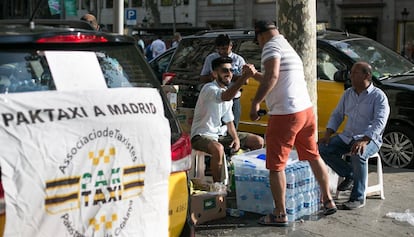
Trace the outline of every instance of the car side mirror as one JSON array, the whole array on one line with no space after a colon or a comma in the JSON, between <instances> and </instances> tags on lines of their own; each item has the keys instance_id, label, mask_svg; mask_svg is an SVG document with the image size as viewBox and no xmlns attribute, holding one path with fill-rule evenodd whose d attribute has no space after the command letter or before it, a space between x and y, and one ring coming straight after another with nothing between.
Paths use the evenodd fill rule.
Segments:
<instances>
[{"instance_id":1,"label":"car side mirror","mask_svg":"<svg viewBox=\"0 0 414 237\"><path fill-rule=\"evenodd\" d=\"M349 89L347 88L352 87L352 84L350 79L347 79L344 83L344 90Z\"/></svg>"},{"instance_id":2,"label":"car side mirror","mask_svg":"<svg viewBox=\"0 0 414 237\"><path fill-rule=\"evenodd\" d=\"M340 82L344 82L344 90L352 86L349 76L349 71L347 70L340 70L336 72L335 71L334 77L334 81Z\"/></svg>"},{"instance_id":3,"label":"car side mirror","mask_svg":"<svg viewBox=\"0 0 414 237\"><path fill-rule=\"evenodd\" d=\"M348 76L348 71L346 70L339 70L335 72L334 77L334 81L340 82L344 82L348 80L349 79Z\"/></svg>"}]
</instances>

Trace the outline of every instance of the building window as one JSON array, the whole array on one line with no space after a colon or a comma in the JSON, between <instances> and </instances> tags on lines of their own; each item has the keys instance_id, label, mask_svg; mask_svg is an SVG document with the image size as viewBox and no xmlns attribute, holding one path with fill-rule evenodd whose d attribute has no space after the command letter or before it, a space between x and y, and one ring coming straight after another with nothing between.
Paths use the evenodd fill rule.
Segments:
<instances>
[{"instance_id":1,"label":"building window","mask_svg":"<svg viewBox=\"0 0 414 237\"><path fill-rule=\"evenodd\" d=\"M233 4L234 0L209 0L208 3L208 5L226 5Z\"/></svg>"},{"instance_id":2,"label":"building window","mask_svg":"<svg viewBox=\"0 0 414 237\"><path fill-rule=\"evenodd\" d=\"M131 8L132 7L142 7L143 5L143 1L141 0L131 0L132 4Z\"/></svg>"},{"instance_id":3,"label":"building window","mask_svg":"<svg viewBox=\"0 0 414 237\"><path fill-rule=\"evenodd\" d=\"M161 0L161 6L172 6L174 1L174 0ZM176 3L176 5L181 5L181 0L175 0Z\"/></svg>"},{"instance_id":4,"label":"building window","mask_svg":"<svg viewBox=\"0 0 414 237\"><path fill-rule=\"evenodd\" d=\"M405 57L411 61L414 62L414 22L408 21L405 24L405 28L403 22L399 22L398 25L398 52Z\"/></svg>"},{"instance_id":5,"label":"building window","mask_svg":"<svg viewBox=\"0 0 414 237\"><path fill-rule=\"evenodd\" d=\"M113 8L114 6L114 0L106 0L106 8ZM124 0L123 3L124 1L124 8L128 8L128 0Z\"/></svg>"},{"instance_id":6,"label":"building window","mask_svg":"<svg viewBox=\"0 0 414 237\"><path fill-rule=\"evenodd\" d=\"M90 4L90 0L81 0L81 9L84 9L89 10Z\"/></svg>"},{"instance_id":7,"label":"building window","mask_svg":"<svg viewBox=\"0 0 414 237\"><path fill-rule=\"evenodd\" d=\"M113 0L106 0L106 8L113 8Z\"/></svg>"},{"instance_id":8,"label":"building window","mask_svg":"<svg viewBox=\"0 0 414 237\"><path fill-rule=\"evenodd\" d=\"M172 6L172 4L173 0L161 0L161 6Z\"/></svg>"}]
</instances>

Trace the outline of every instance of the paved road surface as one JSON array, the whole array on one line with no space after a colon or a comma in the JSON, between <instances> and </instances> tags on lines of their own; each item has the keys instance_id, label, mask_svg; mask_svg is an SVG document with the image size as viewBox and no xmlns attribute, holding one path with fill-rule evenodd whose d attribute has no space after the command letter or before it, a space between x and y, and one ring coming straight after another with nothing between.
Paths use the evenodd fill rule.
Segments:
<instances>
[{"instance_id":1,"label":"paved road surface","mask_svg":"<svg viewBox=\"0 0 414 237\"><path fill-rule=\"evenodd\" d=\"M353 210L339 210L336 214L326 217L314 215L308 220L298 221L286 228L276 227L263 227L256 223L260 215L252 213L247 213L242 217L238 218L232 217L227 217L224 219L212 221L201 225L196 228L196 237L211 236L227 236L242 237L246 236L263 237L283 236L302 237L333 236L337 237L358 236L374 237L385 236L414 236L414 227L406 222L400 222L385 216L390 212L403 212L408 209L414 214L414 170L404 169L395 169L384 166L384 176L385 200L369 198L364 208ZM375 164L370 166L370 182L376 180L376 174L371 172L376 170ZM343 202L347 200L346 193L342 193L337 202Z\"/></svg>"}]
</instances>

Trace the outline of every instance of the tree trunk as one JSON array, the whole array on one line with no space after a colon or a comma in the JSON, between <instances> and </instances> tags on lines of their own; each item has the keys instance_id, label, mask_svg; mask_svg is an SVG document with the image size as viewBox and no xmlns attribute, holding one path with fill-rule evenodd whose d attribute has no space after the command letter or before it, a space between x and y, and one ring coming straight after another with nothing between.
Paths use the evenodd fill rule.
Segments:
<instances>
[{"instance_id":1,"label":"tree trunk","mask_svg":"<svg viewBox=\"0 0 414 237\"><path fill-rule=\"evenodd\" d=\"M289 0L278 0L277 5L278 26L280 31L292 45L302 59L304 66L305 79L307 82L308 90L312 101L314 105L315 114L317 115L317 86L316 82L317 78L316 69L316 0L297 0L293 1Z\"/></svg>"},{"instance_id":2,"label":"tree trunk","mask_svg":"<svg viewBox=\"0 0 414 237\"><path fill-rule=\"evenodd\" d=\"M159 27L161 25L160 20L160 13L158 7L157 1L153 0L145 0L145 5L147 9L150 9L151 17L152 15L153 25L151 26L155 27Z\"/></svg>"}]
</instances>

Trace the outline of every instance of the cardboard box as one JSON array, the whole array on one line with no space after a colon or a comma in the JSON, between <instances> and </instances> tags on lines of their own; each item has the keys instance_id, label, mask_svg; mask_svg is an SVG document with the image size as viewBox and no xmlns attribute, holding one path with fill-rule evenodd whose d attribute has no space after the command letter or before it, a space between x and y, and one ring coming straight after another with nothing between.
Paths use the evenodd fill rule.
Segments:
<instances>
[{"instance_id":1,"label":"cardboard box","mask_svg":"<svg viewBox=\"0 0 414 237\"><path fill-rule=\"evenodd\" d=\"M195 225L204 223L208 221L224 218L226 215L226 197L221 194L210 192L201 192L191 195L191 217Z\"/></svg>"},{"instance_id":2,"label":"cardboard box","mask_svg":"<svg viewBox=\"0 0 414 237\"><path fill-rule=\"evenodd\" d=\"M185 132L190 133L194 114L194 108L190 108L178 107L176 111L176 114L177 118L180 123L182 128Z\"/></svg>"}]
</instances>

